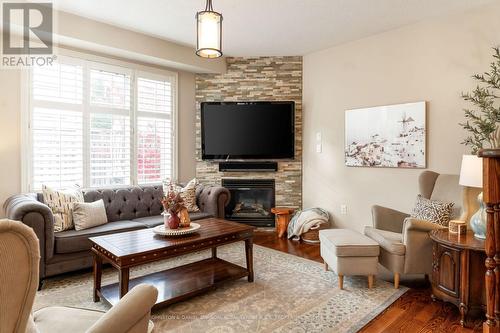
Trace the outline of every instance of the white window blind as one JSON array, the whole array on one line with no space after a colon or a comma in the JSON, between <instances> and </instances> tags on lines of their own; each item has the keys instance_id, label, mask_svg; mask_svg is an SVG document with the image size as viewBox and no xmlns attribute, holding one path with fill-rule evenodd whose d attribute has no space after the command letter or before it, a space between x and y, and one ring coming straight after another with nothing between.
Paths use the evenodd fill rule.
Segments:
<instances>
[{"instance_id":1,"label":"white window blind","mask_svg":"<svg viewBox=\"0 0 500 333\"><path fill-rule=\"evenodd\" d=\"M101 187L119 185L129 185L131 181L131 134L130 123L131 105L130 101L131 95L131 75L120 68L114 68L110 70L96 69L94 65L90 71L90 104L91 108L90 125L90 187Z\"/></svg>"},{"instance_id":2,"label":"white window blind","mask_svg":"<svg viewBox=\"0 0 500 333\"><path fill-rule=\"evenodd\" d=\"M130 125L128 116L95 113L91 115L90 128L90 187L97 187L117 185L130 185Z\"/></svg>"},{"instance_id":3,"label":"white window blind","mask_svg":"<svg viewBox=\"0 0 500 333\"><path fill-rule=\"evenodd\" d=\"M97 106L103 106L113 108L130 110L130 97L131 93L130 76L126 74L96 69L90 69L90 104Z\"/></svg>"},{"instance_id":4,"label":"white window blind","mask_svg":"<svg viewBox=\"0 0 500 333\"><path fill-rule=\"evenodd\" d=\"M172 82L163 80L157 80L139 77L137 81L138 106L137 109L137 169L138 179L140 183L154 183L173 176L173 126L172 97L173 95Z\"/></svg>"},{"instance_id":5,"label":"white window blind","mask_svg":"<svg viewBox=\"0 0 500 333\"><path fill-rule=\"evenodd\" d=\"M83 183L83 114L81 110L83 102L83 66L76 64L61 64L57 63L52 67L35 67L33 71L32 94L32 110L31 133L32 145L30 151L33 168L31 181L33 188L41 188L42 184L61 188Z\"/></svg>"},{"instance_id":6,"label":"white window blind","mask_svg":"<svg viewBox=\"0 0 500 333\"><path fill-rule=\"evenodd\" d=\"M53 66L35 67L31 73L29 132L30 146L27 150L29 165L27 178L30 190L39 190L43 183L59 189L76 185L84 187L100 187L138 184L157 183L166 178L174 178L174 121L176 80L174 75L160 75L137 71L132 68L121 67L61 56Z\"/></svg>"},{"instance_id":7,"label":"white window blind","mask_svg":"<svg viewBox=\"0 0 500 333\"><path fill-rule=\"evenodd\" d=\"M33 100L42 101L60 102L74 104L82 104L83 100L83 67L78 65L54 63L54 66L35 67L33 78Z\"/></svg>"},{"instance_id":8,"label":"white window blind","mask_svg":"<svg viewBox=\"0 0 500 333\"><path fill-rule=\"evenodd\" d=\"M77 111L39 108L34 108L32 125L33 137L33 145L32 149L33 159L33 165L36 166L33 170L33 186L37 189L41 188L43 183L52 187L61 188L70 187L74 185L83 183L83 158L82 149L83 145L82 130L82 113Z\"/></svg>"}]
</instances>

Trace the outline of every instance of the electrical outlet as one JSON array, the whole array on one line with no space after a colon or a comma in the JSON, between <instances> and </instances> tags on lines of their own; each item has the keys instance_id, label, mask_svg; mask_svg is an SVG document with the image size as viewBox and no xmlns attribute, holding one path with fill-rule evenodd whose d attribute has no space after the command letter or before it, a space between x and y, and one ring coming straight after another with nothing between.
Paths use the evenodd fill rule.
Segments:
<instances>
[{"instance_id":1,"label":"electrical outlet","mask_svg":"<svg viewBox=\"0 0 500 333\"><path fill-rule=\"evenodd\" d=\"M346 204L342 204L340 207L341 213L341 215L347 215L347 206Z\"/></svg>"},{"instance_id":2,"label":"electrical outlet","mask_svg":"<svg viewBox=\"0 0 500 333\"><path fill-rule=\"evenodd\" d=\"M321 153L322 151L322 133L320 132L316 132L316 146L315 144L316 149L315 149L317 153Z\"/></svg>"}]
</instances>

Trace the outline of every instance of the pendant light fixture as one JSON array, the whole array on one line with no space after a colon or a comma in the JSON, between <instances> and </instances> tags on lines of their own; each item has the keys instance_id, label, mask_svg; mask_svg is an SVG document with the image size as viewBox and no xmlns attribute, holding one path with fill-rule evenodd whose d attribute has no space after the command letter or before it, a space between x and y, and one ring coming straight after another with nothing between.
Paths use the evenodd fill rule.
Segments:
<instances>
[{"instance_id":1,"label":"pendant light fixture","mask_svg":"<svg viewBox=\"0 0 500 333\"><path fill-rule=\"evenodd\" d=\"M196 54L201 57L208 58L216 58L222 56L222 14L213 11L212 0L207 0L205 9L203 11L197 12L196 16L197 24L197 41Z\"/></svg>"}]
</instances>

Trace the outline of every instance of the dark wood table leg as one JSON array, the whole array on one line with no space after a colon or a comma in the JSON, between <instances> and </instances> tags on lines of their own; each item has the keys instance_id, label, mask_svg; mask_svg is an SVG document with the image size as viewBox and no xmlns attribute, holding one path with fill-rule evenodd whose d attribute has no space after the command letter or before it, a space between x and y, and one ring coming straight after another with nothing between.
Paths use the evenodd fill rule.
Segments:
<instances>
[{"instance_id":1,"label":"dark wood table leg","mask_svg":"<svg viewBox=\"0 0 500 333\"><path fill-rule=\"evenodd\" d=\"M97 253L93 253L94 257L93 266L93 273L94 283L93 298L94 302L96 302L100 301L100 297L99 294L101 289L102 267L102 259Z\"/></svg>"},{"instance_id":2,"label":"dark wood table leg","mask_svg":"<svg viewBox=\"0 0 500 333\"><path fill-rule=\"evenodd\" d=\"M466 327L466 318L468 313L469 303L469 288L470 284L469 277L469 269L470 259L469 261L470 252L467 250L462 250L460 253L460 260L461 268L460 275L461 273L460 280L460 300L459 309L461 316L460 323L462 327Z\"/></svg>"},{"instance_id":3,"label":"dark wood table leg","mask_svg":"<svg viewBox=\"0 0 500 333\"><path fill-rule=\"evenodd\" d=\"M252 282L254 281L253 260L253 238L250 238L245 240L245 241L246 263L248 272L248 282Z\"/></svg>"},{"instance_id":4,"label":"dark wood table leg","mask_svg":"<svg viewBox=\"0 0 500 333\"><path fill-rule=\"evenodd\" d=\"M217 258L217 248L215 247L211 249L212 253L212 258Z\"/></svg>"},{"instance_id":5,"label":"dark wood table leg","mask_svg":"<svg viewBox=\"0 0 500 333\"><path fill-rule=\"evenodd\" d=\"M120 298L121 298L128 292L129 288L129 268L121 268L119 271L119 280Z\"/></svg>"}]
</instances>

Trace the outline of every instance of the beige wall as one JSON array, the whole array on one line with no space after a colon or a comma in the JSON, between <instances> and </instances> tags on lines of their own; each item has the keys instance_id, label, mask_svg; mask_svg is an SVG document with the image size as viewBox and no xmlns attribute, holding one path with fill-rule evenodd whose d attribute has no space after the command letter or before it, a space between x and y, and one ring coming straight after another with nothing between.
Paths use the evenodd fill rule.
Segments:
<instances>
[{"instance_id":1,"label":"beige wall","mask_svg":"<svg viewBox=\"0 0 500 333\"><path fill-rule=\"evenodd\" d=\"M0 69L0 194L0 218L4 216L3 205L5 200L10 196L21 192L21 71L9 69ZM182 182L195 177L195 78L193 73L180 71L178 77L178 143L178 177Z\"/></svg>"},{"instance_id":2,"label":"beige wall","mask_svg":"<svg viewBox=\"0 0 500 333\"><path fill-rule=\"evenodd\" d=\"M3 204L6 198L15 193L19 193L21 186L20 128L20 116L21 72L18 70L0 70L0 218L4 216L3 209Z\"/></svg>"},{"instance_id":3,"label":"beige wall","mask_svg":"<svg viewBox=\"0 0 500 333\"><path fill-rule=\"evenodd\" d=\"M178 140L179 144L178 149L178 177L180 181L185 182L195 177L196 162L195 157L196 155L195 150L196 146L195 139L196 108L195 99L195 74L186 72L179 73L178 94L179 105L178 114Z\"/></svg>"},{"instance_id":4,"label":"beige wall","mask_svg":"<svg viewBox=\"0 0 500 333\"><path fill-rule=\"evenodd\" d=\"M459 173L461 156L467 149L460 144L465 133L458 124L463 118L462 108L467 104L460 99L460 93L471 89L475 85L469 76L475 73L487 70L491 60L492 46L500 44L500 5L496 4L478 10L423 22L304 56L304 174L303 179L304 207L320 206L332 213L335 226L362 230L363 226L371 223L370 208L371 204L379 204L410 212L417 192L417 177L422 170L361 168L349 168L344 165L343 147L344 143L344 111L348 109L425 100L427 104L428 120L428 169L443 173ZM322 131L323 153L315 153L315 134ZM347 204L347 215L340 215L340 204Z\"/></svg>"}]
</instances>

